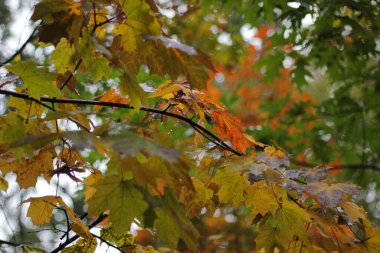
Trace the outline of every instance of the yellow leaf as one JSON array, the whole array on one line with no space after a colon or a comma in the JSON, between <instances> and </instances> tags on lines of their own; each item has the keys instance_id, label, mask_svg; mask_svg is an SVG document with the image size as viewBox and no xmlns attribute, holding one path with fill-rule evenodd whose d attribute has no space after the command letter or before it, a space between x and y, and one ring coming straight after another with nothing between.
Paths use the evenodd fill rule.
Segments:
<instances>
[{"instance_id":1,"label":"yellow leaf","mask_svg":"<svg viewBox=\"0 0 380 253\"><path fill-rule=\"evenodd\" d=\"M157 88L154 93L151 94L150 97L163 97L168 98L165 96L169 95L173 95L172 94L177 92L181 90L181 87L176 85L169 85L173 82L171 80L167 80L169 81L166 81Z\"/></svg>"},{"instance_id":2,"label":"yellow leaf","mask_svg":"<svg viewBox=\"0 0 380 253\"><path fill-rule=\"evenodd\" d=\"M245 202L247 206L254 206L248 218L249 222L252 222L257 215L260 214L264 217L268 212L274 215L279 207L280 200L286 198L286 191L282 188L275 186L276 185L270 186L266 186L261 188L257 188L259 183L256 184L247 188L247 196Z\"/></svg>"},{"instance_id":3,"label":"yellow leaf","mask_svg":"<svg viewBox=\"0 0 380 253\"><path fill-rule=\"evenodd\" d=\"M370 223L366 216L366 211L361 207L352 202L341 202L339 206L343 208L345 213L346 213L351 220L355 222L363 222L368 228L370 225Z\"/></svg>"},{"instance_id":4,"label":"yellow leaf","mask_svg":"<svg viewBox=\"0 0 380 253\"><path fill-rule=\"evenodd\" d=\"M0 190L6 191L8 188L8 183L4 178L0 176Z\"/></svg>"},{"instance_id":5,"label":"yellow leaf","mask_svg":"<svg viewBox=\"0 0 380 253\"><path fill-rule=\"evenodd\" d=\"M83 182L86 186L86 189L84 194L85 196L85 201L87 201L95 194L96 190L97 189L93 187L94 184L102 178L103 178L103 176L101 172L97 170L93 170L95 171L85 179L84 178Z\"/></svg>"},{"instance_id":6,"label":"yellow leaf","mask_svg":"<svg viewBox=\"0 0 380 253\"><path fill-rule=\"evenodd\" d=\"M78 235L85 239L89 239L93 237L89 229L83 222L83 221L78 218L75 219L75 220L70 223L70 226L73 231Z\"/></svg>"},{"instance_id":7,"label":"yellow leaf","mask_svg":"<svg viewBox=\"0 0 380 253\"><path fill-rule=\"evenodd\" d=\"M89 239L80 239L73 245L69 247L64 248L61 252L62 253L94 253L97 247L97 241L95 237L93 237Z\"/></svg>"},{"instance_id":8,"label":"yellow leaf","mask_svg":"<svg viewBox=\"0 0 380 253\"><path fill-rule=\"evenodd\" d=\"M50 221L50 219L52 215L53 210L55 207L59 202L60 197L52 196L43 196L45 197L32 198L32 197L22 202L25 203L31 202L28 210L27 215L31 218L34 225L40 225L51 222Z\"/></svg>"},{"instance_id":9,"label":"yellow leaf","mask_svg":"<svg viewBox=\"0 0 380 253\"><path fill-rule=\"evenodd\" d=\"M226 204L230 204L234 207L238 208L243 200L243 194L246 184L244 177L240 175L240 173L236 171L228 170L218 170L213 181L220 187L217 193L220 202Z\"/></svg>"},{"instance_id":10,"label":"yellow leaf","mask_svg":"<svg viewBox=\"0 0 380 253\"><path fill-rule=\"evenodd\" d=\"M67 69L69 70L73 69L73 66L72 59L74 55L75 51L73 45L70 45L66 38L61 38L60 42L57 45L55 49L52 53L50 58L54 64L55 68L56 69L58 73L65 73Z\"/></svg>"},{"instance_id":11,"label":"yellow leaf","mask_svg":"<svg viewBox=\"0 0 380 253\"><path fill-rule=\"evenodd\" d=\"M16 174L17 178L16 180L19 184L21 188L26 188L30 187L35 186L38 176L42 175L49 182L52 176L53 166L53 156L49 150L41 150L36 153L33 157L27 158L22 158L18 160L11 158L0 157L0 165L1 171L5 174L12 172Z\"/></svg>"},{"instance_id":12,"label":"yellow leaf","mask_svg":"<svg viewBox=\"0 0 380 253\"><path fill-rule=\"evenodd\" d=\"M141 34L154 34L156 35L161 34L161 26L156 18L154 13L149 5L146 1L138 0L118 0L118 1L122 8L126 17L125 23L115 25L114 33L122 35L122 43L125 50L129 52L136 51L138 43L142 41Z\"/></svg>"}]
</instances>

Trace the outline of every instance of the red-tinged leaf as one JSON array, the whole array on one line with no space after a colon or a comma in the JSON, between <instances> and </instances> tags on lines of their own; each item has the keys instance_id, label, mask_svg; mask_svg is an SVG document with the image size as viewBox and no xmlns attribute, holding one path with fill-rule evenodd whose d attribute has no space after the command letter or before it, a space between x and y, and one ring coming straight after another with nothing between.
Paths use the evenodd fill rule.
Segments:
<instances>
[{"instance_id":1,"label":"red-tinged leaf","mask_svg":"<svg viewBox=\"0 0 380 253\"><path fill-rule=\"evenodd\" d=\"M129 99L125 97L123 97L114 90L116 89L110 89L99 96L101 96L101 97L99 101L102 102L111 102L116 103L127 104L129 103ZM99 105L95 105L93 111L96 112L100 111L103 107L104 106Z\"/></svg>"},{"instance_id":2,"label":"red-tinged leaf","mask_svg":"<svg viewBox=\"0 0 380 253\"><path fill-rule=\"evenodd\" d=\"M221 137L223 139L228 139L231 143L234 148L241 152L245 153L249 145L249 143L241 127L240 122L236 117L232 116L229 112L225 110L221 111L212 111L211 116L215 121L214 128Z\"/></svg>"}]
</instances>

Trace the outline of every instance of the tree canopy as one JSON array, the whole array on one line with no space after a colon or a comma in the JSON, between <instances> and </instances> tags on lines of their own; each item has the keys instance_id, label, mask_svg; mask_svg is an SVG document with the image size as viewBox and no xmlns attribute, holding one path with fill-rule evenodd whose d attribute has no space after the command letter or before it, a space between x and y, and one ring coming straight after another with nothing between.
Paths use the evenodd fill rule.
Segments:
<instances>
[{"instance_id":1,"label":"tree canopy","mask_svg":"<svg viewBox=\"0 0 380 253\"><path fill-rule=\"evenodd\" d=\"M34 4L31 20L32 33L15 52L2 51L0 55L0 100L0 175L1 209L4 221L0 227L0 248L6 252L90 252L107 249L125 252L380 252L380 230L377 220L380 200L376 196L380 174L380 142L377 135L380 122L379 2L367 0L332 1L318 0L309 1L181 0L41 0ZM11 33L10 20L18 18L5 3L0 3L1 42L5 44Z\"/></svg>"}]
</instances>

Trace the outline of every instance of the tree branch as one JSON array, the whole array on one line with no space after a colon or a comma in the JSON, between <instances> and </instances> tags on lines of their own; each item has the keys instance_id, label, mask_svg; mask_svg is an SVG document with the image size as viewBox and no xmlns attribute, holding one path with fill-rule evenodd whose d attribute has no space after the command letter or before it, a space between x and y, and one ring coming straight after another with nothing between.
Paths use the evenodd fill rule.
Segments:
<instances>
[{"instance_id":1,"label":"tree branch","mask_svg":"<svg viewBox=\"0 0 380 253\"><path fill-rule=\"evenodd\" d=\"M65 104L86 105L97 105L107 107L113 107L129 109L136 109L132 106L127 104L109 102L105 102L92 100L70 99L53 98L45 97L41 97L40 100L35 99L26 94L5 90L0 89L0 94L6 95L26 100L30 100L37 101L41 104L41 102L45 102ZM228 145L210 131L196 123L189 118L173 113L164 110L160 110L152 108L144 107L140 107L139 111L144 111L154 113L171 117L182 121L186 123L192 127L196 131L200 133L208 139L212 139L214 144L239 156L244 155ZM55 109L42 103L46 107L52 110L56 110ZM67 118L72 121L74 119Z\"/></svg>"},{"instance_id":2,"label":"tree branch","mask_svg":"<svg viewBox=\"0 0 380 253\"><path fill-rule=\"evenodd\" d=\"M350 169L354 170L356 169L367 170L371 170L380 171L380 165L376 164L343 164L341 165L328 165L330 168L327 169L330 170L330 171L342 169ZM322 166L319 164L315 164L302 161L295 160L291 159L290 161L294 164L303 167L313 167Z\"/></svg>"},{"instance_id":3,"label":"tree branch","mask_svg":"<svg viewBox=\"0 0 380 253\"><path fill-rule=\"evenodd\" d=\"M4 244L9 245L15 247L21 246L22 244L12 242L1 240L0 241L0 245Z\"/></svg>"},{"instance_id":4,"label":"tree branch","mask_svg":"<svg viewBox=\"0 0 380 253\"><path fill-rule=\"evenodd\" d=\"M1 67L10 62L19 54L21 54L24 49L25 49L26 45L30 42L36 37L38 28L41 23L35 27L33 31L29 37L19 49L11 56L6 60L5 61L0 63L0 67Z\"/></svg>"},{"instance_id":5,"label":"tree branch","mask_svg":"<svg viewBox=\"0 0 380 253\"><path fill-rule=\"evenodd\" d=\"M75 235L74 235L58 246L58 247L51 251L51 253L57 253L65 248L71 243L77 240L81 236ZM101 214L96 220L89 225L89 229L93 228L94 227L100 223L109 216L106 214Z\"/></svg>"}]
</instances>

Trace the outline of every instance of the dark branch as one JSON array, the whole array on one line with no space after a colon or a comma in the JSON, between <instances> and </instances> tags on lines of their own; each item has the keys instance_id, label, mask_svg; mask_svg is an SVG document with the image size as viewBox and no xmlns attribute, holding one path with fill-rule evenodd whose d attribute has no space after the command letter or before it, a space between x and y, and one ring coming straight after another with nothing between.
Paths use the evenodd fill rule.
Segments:
<instances>
[{"instance_id":1,"label":"dark branch","mask_svg":"<svg viewBox=\"0 0 380 253\"><path fill-rule=\"evenodd\" d=\"M73 72L71 72L67 79L64 82L61 86L60 89L61 90L67 85L73 76L74 74L77 70L81 64L82 63L82 59L80 59L77 63L75 67L74 68Z\"/></svg>"},{"instance_id":2,"label":"dark branch","mask_svg":"<svg viewBox=\"0 0 380 253\"><path fill-rule=\"evenodd\" d=\"M102 242L106 243L108 246L116 249L120 251L121 253L122 251L122 250L109 242L101 237L96 235L92 233L93 236L98 239Z\"/></svg>"},{"instance_id":3,"label":"dark branch","mask_svg":"<svg viewBox=\"0 0 380 253\"><path fill-rule=\"evenodd\" d=\"M340 165L336 165L332 166L330 164L328 170L330 171L342 169L349 169L356 170L354 169L367 170L371 170L380 171L380 165L376 164L344 164ZM296 165L304 167L310 167L310 168L314 167L321 166L320 164L315 164L302 161L294 160L291 159L291 162Z\"/></svg>"},{"instance_id":4,"label":"dark branch","mask_svg":"<svg viewBox=\"0 0 380 253\"><path fill-rule=\"evenodd\" d=\"M19 54L21 54L24 49L25 49L26 45L30 42L36 37L38 28L40 24L36 26L33 31L29 37L21 47L11 56L6 60L4 62L0 63L0 67L1 67L10 62Z\"/></svg>"},{"instance_id":5,"label":"dark branch","mask_svg":"<svg viewBox=\"0 0 380 253\"><path fill-rule=\"evenodd\" d=\"M57 253L64 249L65 248L70 244L78 239L79 239L80 236L76 235L74 235L58 246L58 247L51 251L51 253ZM100 223L108 217L109 216L105 214L101 214L96 220L89 225L89 229L91 229Z\"/></svg>"},{"instance_id":6,"label":"dark branch","mask_svg":"<svg viewBox=\"0 0 380 253\"><path fill-rule=\"evenodd\" d=\"M97 101L93 100L69 99L42 97L38 100L30 97L26 94L5 90L0 89L0 94L11 96L27 100L37 101L42 104L49 109L53 110L55 109L42 103L43 102L57 103L64 104L87 105L95 105L107 107L113 107L129 109L134 109L132 105L118 103ZM229 146L218 137L205 128L196 123L189 118L171 112L145 107L140 107L139 111L144 111L154 113L171 117L182 121L186 123L192 127L195 131L200 132L208 139L212 139L214 144L239 156L242 156L243 154ZM69 118L72 122L74 120Z\"/></svg>"},{"instance_id":7,"label":"dark branch","mask_svg":"<svg viewBox=\"0 0 380 253\"><path fill-rule=\"evenodd\" d=\"M21 246L22 245L17 243L1 240L0 241L0 245L4 244L9 245L15 247Z\"/></svg>"}]
</instances>

